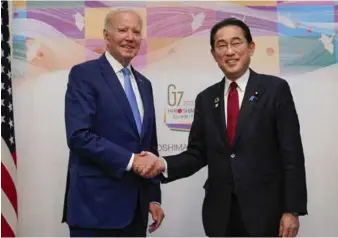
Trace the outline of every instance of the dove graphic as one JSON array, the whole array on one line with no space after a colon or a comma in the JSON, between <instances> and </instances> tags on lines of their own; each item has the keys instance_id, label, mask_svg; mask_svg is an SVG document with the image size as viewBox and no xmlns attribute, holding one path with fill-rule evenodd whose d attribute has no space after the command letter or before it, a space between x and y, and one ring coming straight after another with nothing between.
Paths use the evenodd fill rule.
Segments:
<instances>
[{"instance_id":1,"label":"dove graphic","mask_svg":"<svg viewBox=\"0 0 338 238\"><path fill-rule=\"evenodd\" d=\"M205 13L201 12L203 13L199 13L195 15L191 13L192 18L192 22L191 24L192 30L193 32L197 30L197 29L203 25L205 18Z\"/></svg>"},{"instance_id":2,"label":"dove graphic","mask_svg":"<svg viewBox=\"0 0 338 238\"><path fill-rule=\"evenodd\" d=\"M334 52L334 46L332 42L333 42L334 35L333 34L330 38L328 35L322 33L321 36L321 38L319 39L323 44L324 48L331 54L335 53Z\"/></svg>"},{"instance_id":3,"label":"dove graphic","mask_svg":"<svg viewBox=\"0 0 338 238\"><path fill-rule=\"evenodd\" d=\"M32 45L28 46L27 53L26 52L26 57L27 61L31 62L37 55L39 48L40 50L41 45L40 43L35 41Z\"/></svg>"},{"instance_id":4,"label":"dove graphic","mask_svg":"<svg viewBox=\"0 0 338 238\"><path fill-rule=\"evenodd\" d=\"M292 20L288 17L286 16L281 15L279 16L278 17L280 23L285 25L290 28L296 28L296 26Z\"/></svg>"},{"instance_id":5,"label":"dove graphic","mask_svg":"<svg viewBox=\"0 0 338 238\"><path fill-rule=\"evenodd\" d=\"M73 15L75 20L75 24L77 28L81 31L83 31L84 27L84 18L78 11L77 13Z\"/></svg>"}]
</instances>

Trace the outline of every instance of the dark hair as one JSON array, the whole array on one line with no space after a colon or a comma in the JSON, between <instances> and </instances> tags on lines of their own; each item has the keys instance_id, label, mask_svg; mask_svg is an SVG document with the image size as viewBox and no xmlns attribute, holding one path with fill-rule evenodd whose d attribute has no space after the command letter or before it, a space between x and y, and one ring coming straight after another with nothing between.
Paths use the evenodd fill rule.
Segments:
<instances>
[{"instance_id":1,"label":"dark hair","mask_svg":"<svg viewBox=\"0 0 338 238\"><path fill-rule=\"evenodd\" d=\"M252 36L249 28L247 24L246 24L242 21L236 18L227 18L215 24L212 28L210 34L210 44L212 49L214 49L215 37L216 33L222 28L228 26L237 26L241 28L243 31L246 39L250 44L252 41Z\"/></svg>"}]
</instances>

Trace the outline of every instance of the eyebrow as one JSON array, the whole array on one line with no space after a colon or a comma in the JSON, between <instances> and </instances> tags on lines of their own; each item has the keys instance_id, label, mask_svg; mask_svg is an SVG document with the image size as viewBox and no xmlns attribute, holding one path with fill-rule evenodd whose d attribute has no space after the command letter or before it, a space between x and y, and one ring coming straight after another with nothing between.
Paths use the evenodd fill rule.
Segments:
<instances>
[{"instance_id":1,"label":"eyebrow","mask_svg":"<svg viewBox=\"0 0 338 238\"><path fill-rule=\"evenodd\" d=\"M235 38L231 38L230 41L239 40L243 41L242 40L242 39L238 37L233 37ZM222 42L226 43L226 40L222 39L219 40L215 42L218 43L224 43Z\"/></svg>"}]
</instances>

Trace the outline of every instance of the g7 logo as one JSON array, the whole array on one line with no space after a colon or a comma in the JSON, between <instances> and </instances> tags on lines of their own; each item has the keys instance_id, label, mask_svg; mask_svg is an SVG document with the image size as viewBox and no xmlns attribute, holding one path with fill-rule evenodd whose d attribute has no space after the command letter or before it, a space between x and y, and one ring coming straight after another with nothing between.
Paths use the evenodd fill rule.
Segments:
<instances>
[{"instance_id":1,"label":"g7 logo","mask_svg":"<svg viewBox=\"0 0 338 238\"><path fill-rule=\"evenodd\" d=\"M170 84L167 89L168 103L169 106L179 106L181 102L184 92L182 91L176 91L176 86L174 84Z\"/></svg>"}]
</instances>

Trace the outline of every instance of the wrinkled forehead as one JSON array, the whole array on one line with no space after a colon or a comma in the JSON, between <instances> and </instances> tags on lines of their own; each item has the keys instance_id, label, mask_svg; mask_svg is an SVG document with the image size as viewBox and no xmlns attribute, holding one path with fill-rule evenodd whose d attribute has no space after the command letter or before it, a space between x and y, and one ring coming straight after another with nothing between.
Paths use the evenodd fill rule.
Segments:
<instances>
[{"instance_id":1,"label":"wrinkled forehead","mask_svg":"<svg viewBox=\"0 0 338 238\"><path fill-rule=\"evenodd\" d=\"M128 27L138 29L140 30L142 27L142 20L140 16L136 13L132 11L121 11L113 14L112 15L110 18L110 23L111 21L112 26L118 27L125 26L123 27Z\"/></svg>"}]
</instances>

